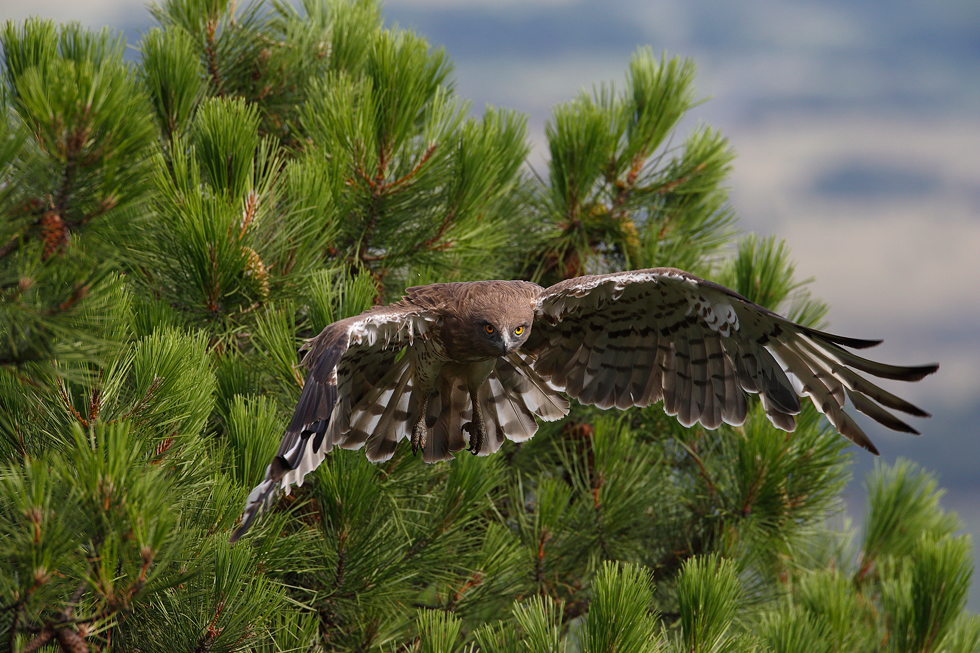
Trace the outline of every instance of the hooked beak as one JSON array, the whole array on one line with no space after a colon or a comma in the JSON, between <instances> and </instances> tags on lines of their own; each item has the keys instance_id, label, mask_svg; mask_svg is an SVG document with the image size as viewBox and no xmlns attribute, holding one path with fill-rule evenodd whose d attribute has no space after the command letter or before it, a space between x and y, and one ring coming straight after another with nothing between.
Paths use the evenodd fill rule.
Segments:
<instances>
[{"instance_id":1,"label":"hooked beak","mask_svg":"<svg viewBox=\"0 0 980 653\"><path fill-rule=\"evenodd\" d=\"M512 337L508 334L504 335L501 341L503 355L509 354L519 348L520 344L518 339Z\"/></svg>"}]
</instances>

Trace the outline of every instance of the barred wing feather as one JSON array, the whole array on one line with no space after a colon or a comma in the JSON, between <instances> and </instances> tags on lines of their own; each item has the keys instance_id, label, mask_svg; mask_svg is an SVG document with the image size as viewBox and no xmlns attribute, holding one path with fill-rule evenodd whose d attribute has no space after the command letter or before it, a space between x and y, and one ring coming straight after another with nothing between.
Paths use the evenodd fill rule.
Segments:
<instances>
[{"instance_id":1,"label":"barred wing feather","mask_svg":"<svg viewBox=\"0 0 980 653\"><path fill-rule=\"evenodd\" d=\"M303 363L310 368L302 393L277 454L267 469L265 478L248 496L240 525L230 538L233 544L247 531L258 515L272 503L281 488L287 493L292 485L301 486L305 476L319 465L334 446L357 448L364 445L367 438L380 423L391 429L386 437L369 444L368 457L381 458L406 430L395 425L399 417L407 424L407 399L395 398L390 401L362 401L369 395L411 391L408 374L395 375L391 371L405 368L398 360L398 353L417 338L427 338L428 316L424 310L394 305L370 310L360 315L333 323L308 343ZM390 407L388 412L376 409Z\"/></svg>"},{"instance_id":2,"label":"barred wing feather","mask_svg":"<svg viewBox=\"0 0 980 653\"><path fill-rule=\"evenodd\" d=\"M798 396L808 396L840 433L874 454L878 451L854 420L843 409L848 399L855 408L890 429L918 433L885 408L923 417L928 414L876 385L857 372L881 378L916 381L938 369L938 365L903 367L874 362L846 350L870 347L881 342L841 337L797 325L721 286L669 267L571 279L542 291L533 330L524 350L533 358L532 368L552 385L584 403L604 407L646 406L663 399L664 410L686 426L696 423L714 429L723 422L740 426L747 416L745 393L759 393L767 417L779 428L792 432L801 406Z\"/></svg>"}]
</instances>

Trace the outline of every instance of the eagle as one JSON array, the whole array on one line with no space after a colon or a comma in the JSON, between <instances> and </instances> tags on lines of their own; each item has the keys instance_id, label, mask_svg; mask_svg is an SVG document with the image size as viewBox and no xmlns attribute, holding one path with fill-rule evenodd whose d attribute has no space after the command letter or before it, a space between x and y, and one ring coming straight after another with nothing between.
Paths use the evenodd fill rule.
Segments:
<instances>
[{"instance_id":1,"label":"eagle","mask_svg":"<svg viewBox=\"0 0 980 653\"><path fill-rule=\"evenodd\" d=\"M545 288L531 282L498 280L434 284L408 288L401 300L331 324L306 344L303 364L310 370L294 413L263 481L248 494L241 522L230 538L235 543L279 493L300 485L334 447L365 450L368 460L388 460L404 437L425 462L445 461L464 448L479 456L495 453L506 439L520 443L534 436L538 418L551 422L569 413L569 397L600 408L646 406L662 400L664 410L685 426L742 425L747 415L746 393L758 394L768 419L778 428L793 432L802 397L808 396L839 433L876 455L878 450L844 408L848 399L854 408L894 431L919 433L886 409L928 418L926 412L859 375L914 382L938 370L938 364L904 367L875 362L847 350L869 348L882 342L837 336L794 323L727 288L670 267L575 277Z\"/></svg>"}]
</instances>

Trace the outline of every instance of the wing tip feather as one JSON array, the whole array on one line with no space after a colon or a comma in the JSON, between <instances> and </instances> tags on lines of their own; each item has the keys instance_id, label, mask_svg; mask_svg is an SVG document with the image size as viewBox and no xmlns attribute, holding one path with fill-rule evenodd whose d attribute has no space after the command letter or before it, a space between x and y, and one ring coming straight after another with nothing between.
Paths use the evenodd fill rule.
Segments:
<instances>
[{"instance_id":1,"label":"wing tip feather","mask_svg":"<svg viewBox=\"0 0 980 653\"><path fill-rule=\"evenodd\" d=\"M884 339L866 339L843 336L800 325L790 322L794 326L801 329L805 333L812 338L826 342L854 349L865 349L874 347L882 343Z\"/></svg>"},{"instance_id":2,"label":"wing tip feather","mask_svg":"<svg viewBox=\"0 0 980 653\"><path fill-rule=\"evenodd\" d=\"M941 364L937 363L928 364L919 366L915 366L908 368L911 373L909 377L901 380L913 381L917 381L925 377L938 371Z\"/></svg>"},{"instance_id":3,"label":"wing tip feather","mask_svg":"<svg viewBox=\"0 0 980 653\"><path fill-rule=\"evenodd\" d=\"M229 539L229 544L233 546L240 538L246 534L259 515L266 510L271 502L273 495L280 487L279 479L274 476L277 470L271 464L267 470L265 479L250 492L246 500L246 506L243 512L240 525L233 531Z\"/></svg>"}]
</instances>

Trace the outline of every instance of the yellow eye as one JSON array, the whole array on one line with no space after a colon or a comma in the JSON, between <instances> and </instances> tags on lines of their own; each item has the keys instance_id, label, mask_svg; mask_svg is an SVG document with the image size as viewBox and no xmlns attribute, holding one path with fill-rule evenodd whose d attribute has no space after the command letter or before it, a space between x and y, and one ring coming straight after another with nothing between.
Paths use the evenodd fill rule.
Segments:
<instances>
[{"instance_id":1,"label":"yellow eye","mask_svg":"<svg viewBox=\"0 0 980 653\"><path fill-rule=\"evenodd\" d=\"M485 329L487 334L492 334L496 331L495 330L493 326L489 324L486 324Z\"/></svg>"},{"instance_id":2,"label":"yellow eye","mask_svg":"<svg viewBox=\"0 0 980 653\"><path fill-rule=\"evenodd\" d=\"M522 326L518 326L514 331L515 335L519 336L523 333L524 329L524 327Z\"/></svg>"}]
</instances>

